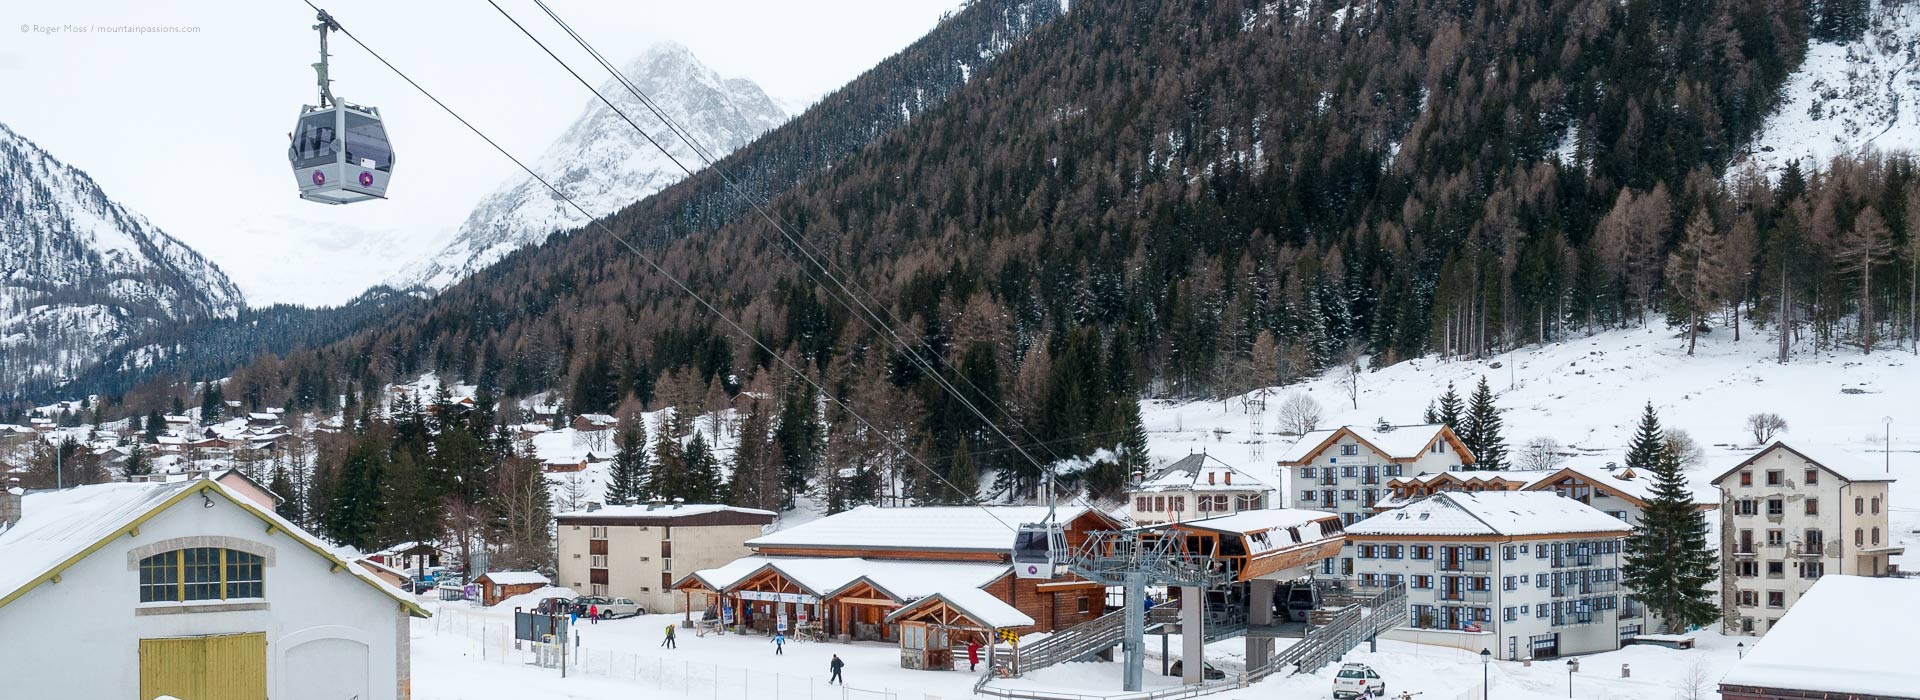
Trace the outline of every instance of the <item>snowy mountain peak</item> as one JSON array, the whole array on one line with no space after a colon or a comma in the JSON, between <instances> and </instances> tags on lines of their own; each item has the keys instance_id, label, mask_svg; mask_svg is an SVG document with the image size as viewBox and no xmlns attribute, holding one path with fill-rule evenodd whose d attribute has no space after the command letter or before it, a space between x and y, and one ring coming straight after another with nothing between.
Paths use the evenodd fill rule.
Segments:
<instances>
[{"instance_id":1,"label":"snowy mountain peak","mask_svg":"<svg viewBox=\"0 0 1920 700\"><path fill-rule=\"evenodd\" d=\"M5 378L0 394L53 382L94 361L129 336L161 324L197 318L234 316L244 303L240 292L220 269L197 252L109 198L85 172L61 162L23 136L0 123L0 372Z\"/></svg>"},{"instance_id":2,"label":"snowy mountain peak","mask_svg":"<svg viewBox=\"0 0 1920 700\"><path fill-rule=\"evenodd\" d=\"M592 96L582 116L533 163L534 170L581 205L593 217L607 216L684 178L685 172L634 131L623 117ZM662 41L627 63L623 75L716 158L723 156L785 121L787 114L751 80L724 77L702 64L684 45ZM393 286L442 289L520 248L540 242L551 234L583 225L590 220L532 178L522 178L480 201L445 249L400 273ZM601 93L688 168L699 169L704 161L618 82L611 78L599 87Z\"/></svg>"}]
</instances>

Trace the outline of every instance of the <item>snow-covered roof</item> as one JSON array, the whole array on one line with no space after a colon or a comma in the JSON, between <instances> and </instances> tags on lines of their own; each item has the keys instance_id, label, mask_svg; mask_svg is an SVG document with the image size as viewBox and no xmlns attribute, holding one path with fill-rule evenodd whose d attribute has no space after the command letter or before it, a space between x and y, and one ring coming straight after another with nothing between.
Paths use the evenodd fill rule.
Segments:
<instances>
[{"instance_id":1,"label":"snow-covered roof","mask_svg":"<svg viewBox=\"0 0 1920 700\"><path fill-rule=\"evenodd\" d=\"M1324 511L1299 509L1265 509L1238 512L1230 515L1181 522L1171 526L1181 529L1196 529L1242 535L1252 553L1257 554L1278 549L1330 539L1339 533L1339 529L1325 530L1313 523L1334 518L1335 514ZM1291 529L1297 537L1286 532Z\"/></svg>"},{"instance_id":2,"label":"snow-covered roof","mask_svg":"<svg viewBox=\"0 0 1920 700\"><path fill-rule=\"evenodd\" d=\"M647 505L619 505L607 506L592 510L571 511L557 514L555 519L580 518L620 518L624 517L665 518L683 517L721 512L726 512L773 517L778 515L772 511L719 504L678 504L672 505L651 506Z\"/></svg>"},{"instance_id":3,"label":"snow-covered roof","mask_svg":"<svg viewBox=\"0 0 1920 700\"><path fill-rule=\"evenodd\" d=\"M279 416L273 413L259 412L248 413L247 418L250 420L261 420L266 421L277 420Z\"/></svg>"},{"instance_id":4,"label":"snow-covered roof","mask_svg":"<svg viewBox=\"0 0 1920 700\"><path fill-rule=\"evenodd\" d=\"M577 417L581 419L597 425L609 425L619 422L616 417L606 414L592 413L590 414L582 414Z\"/></svg>"},{"instance_id":5,"label":"snow-covered roof","mask_svg":"<svg viewBox=\"0 0 1920 700\"><path fill-rule=\"evenodd\" d=\"M1728 476L1752 465L1763 457L1779 449L1794 453L1848 481L1863 482L1889 482L1897 480L1885 471L1869 468L1865 456L1857 456L1835 449L1824 447L1791 446L1782 441L1776 441L1711 481L1717 483Z\"/></svg>"},{"instance_id":6,"label":"snow-covered roof","mask_svg":"<svg viewBox=\"0 0 1920 700\"><path fill-rule=\"evenodd\" d=\"M909 615L923 606L942 601L984 626L1000 629L1035 625L1032 618L984 590L955 588L941 591L923 598L910 605L904 606L887 617L888 623Z\"/></svg>"},{"instance_id":7,"label":"snow-covered roof","mask_svg":"<svg viewBox=\"0 0 1920 700\"><path fill-rule=\"evenodd\" d=\"M1269 490L1270 486L1253 476L1207 454L1199 453L1189 455L1161 469L1130 489L1135 492L1182 491L1232 491Z\"/></svg>"},{"instance_id":8,"label":"snow-covered roof","mask_svg":"<svg viewBox=\"0 0 1920 700\"><path fill-rule=\"evenodd\" d=\"M1423 472L1417 475L1406 477L1395 477L1387 482L1391 484L1396 482L1430 484L1448 477L1462 482L1471 483L1477 481L1483 483L1490 482L1496 479L1524 484L1531 484L1547 476L1553 472L1509 470L1487 471L1465 470L1446 470L1433 472Z\"/></svg>"},{"instance_id":9,"label":"snow-covered roof","mask_svg":"<svg viewBox=\"0 0 1920 700\"><path fill-rule=\"evenodd\" d=\"M1721 680L1721 684L1896 698L1920 698L1920 666L1912 663L1913 621L1920 620L1920 580L1829 575L1820 578Z\"/></svg>"},{"instance_id":10,"label":"snow-covered roof","mask_svg":"<svg viewBox=\"0 0 1920 700\"><path fill-rule=\"evenodd\" d=\"M483 574L482 577L495 584L502 585L545 585L549 583L549 579L544 575L534 571L496 571Z\"/></svg>"},{"instance_id":11,"label":"snow-covered roof","mask_svg":"<svg viewBox=\"0 0 1920 700\"><path fill-rule=\"evenodd\" d=\"M1443 424L1394 426L1390 430L1382 431L1375 427L1355 426L1350 425L1329 429L1312 431L1303 435L1280 456L1279 462L1284 465L1305 463L1336 442L1341 435L1351 435L1389 458L1407 460L1418 458L1436 439L1444 439L1449 432Z\"/></svg>"},{"instance_id":12,"label":"snow-covered roof","mask_svg":"<svg viewBox=\"0 0 1920 700\"><path fill-rule=\"evenodd\" d=\"M1415 501L1395 510L1378 514L1347 527L1347 534L1354 536L1434 535L1451 536L1493 535L1512 536L1613 532L1624 532L1630 529L1628 524L1578 501L1549 492L1513 491L1443 492Z\"/></svg>"},{"instance_id":13,"label":"snow-covered roof","mask_svg":"<svg viewBox=\"0 0 1920 700\"><path fill-rule=\"evenodd\" d=\"M413 616L428 617L410 596L364 568L341 557L318 538L269 509L264 508L217 481L201 478L183 478L165 480L100 484L27 494L23 498L21 520L0 534L0 560L8 564L0 569L0 605L11 601L50 574L57 574L69 561L85 555L90 549L194 492L217 493L236 506L269 523L276 530L310 550L341 565L344 570L401 603Z\"/></svg>"},{"instance_id":14,"label":"snow-covered roof","mask_svg":"<svg viewBox=\"0 0 1920 700\"><path fill-rule=\"evenodd\" d=\"M862 579L900 600L910 600L958 588L978 589L1005 575L1010 568L1007 564L927 562L854 558L825 558L748 556L719 567L694 572L691 576L710 590L728 590L759 571L769 568L820 596L831 596Z\"/></svg>"},{"instance_id":15,"label":"snow-covered roof","mask_svg":"<svg viewBox=\"0 0 1920 700\"><path fill-rule=\"evenodd\" d=\"M796 547L859 550L867 549L963 551L1010 551L1018 525L1045 521L1048 513L1046 506L970 506L886 508L863 506L747 541L749 547ZM1060 506L1055 513L1058 522L1071 522L1089 511L1084 506Z\"/></svg>"}]
</instances>

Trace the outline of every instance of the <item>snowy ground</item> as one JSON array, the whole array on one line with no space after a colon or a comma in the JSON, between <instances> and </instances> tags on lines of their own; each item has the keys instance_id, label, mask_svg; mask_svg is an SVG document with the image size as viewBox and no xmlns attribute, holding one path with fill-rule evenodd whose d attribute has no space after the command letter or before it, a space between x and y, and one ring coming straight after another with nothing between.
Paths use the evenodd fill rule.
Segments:
<instances>
[{"instance_id":1,"label":"snowy ground","mask_svg":"<svg viewBox=\"0 0 1920 700\"><path fill-rule=\"evenodd\" d=\"M416 621L413 634L413 690L419 700L475 700L536 697L593 700L639 697L698 700L759 700L763 698L846 698L850 700L931 700L971 696L974 673L911 671L899 668L896 647L889 644L788 643L784 655L775 656L769 638L755 635L698 636L681 629L678 650L659 647L664 626L677 616L655 615L579 627L582 643L565 680L557 669L534 667L530 650L514 651L506 641L507 615L452 604L438 609L436 619ZM1714 698L1713 685L1737 660L1736 643L1752 641L1698 631L1698 648L1689 652L1639 646L1579 658L1581 670L1572 676L1576 697L1589 700L1629 700L1676 697L1691 680L1708 692L1702 698ZM1344 660L1365 663L1382 673L1392 689L1419 692L1424 700L1464 700L1481 697L1481 663L1477 655L1457 650L1382 640L1376 653L1359 648ZM1528 700L1565 697L1569 674L1563 660L1534 665L1496 661L1487 668L1493 698ZM1058 666L1016 683L1066 693L1118 693L1120 666L1112 662ZM1313 674L1269 680L1214 696L1226 700L1327 696L1336 665ZM1231 673L1239 669L1231 659L1243 643L1236 639L1209 644L1209 661ZM826 684L827 666L833 653L847 661L848 690ZM1149 639L1148 687L1159 687L1176 682L1158 675L1157 640ZM1622 665L1630 667L1631 677L1621 678Z\"/></svg>"}]
</instances>

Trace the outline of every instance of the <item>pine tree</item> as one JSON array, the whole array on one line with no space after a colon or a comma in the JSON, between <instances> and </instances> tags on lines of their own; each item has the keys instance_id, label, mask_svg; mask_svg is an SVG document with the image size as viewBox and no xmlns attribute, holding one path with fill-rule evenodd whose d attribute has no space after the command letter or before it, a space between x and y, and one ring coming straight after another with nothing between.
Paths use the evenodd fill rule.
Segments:
<instances>
[{"instance_id":1,"label":"pine tree","mask_svg":"<svg viewBox=\"0 0 1920 700\"><path fill-rule=\"evenodd\" d=\"M276 508L277 513L291 522L299 523L303 521L304 517L301 511L300 501L287 471L283 465L276 464L271 471L271 479L269 483L269 489L276 495L280 496L281 501Z\"/></svg>"},{"instance_id":2,"label":"pine tree","mask_svg":"<svg viewBox=\"0 0 1920 700\"><path fill-rule=\"evenodd\" d=\"M652 468L647 480L647 491L656 497L670 500L677 497L682 497L687 483L687 466L681 444L672 434L668 421L663 420L655 427L656 433L654 443Z\"/></svg>"},{"instance_id":3,"label":"pine tree","mask_svg":"<svg viewBox=\"0 0 1920 700\"><path fill-rule=\"evenodd\" d=\"M773 434L783 460L780 466L781 483L785 493L783 506L790 505L796 496L806 488L808 476L813 473L820 458L821 438L822 431L816 413L812 391L805 387L796 386L789 389Z\"/></svg>"},{"instance_id":4,"label":"pine tree","mask_svg":"<svg viewBox=\"0 0 1920 700\"><path fill-rule=\"evenodd\" d=\"M1423 415L1423 422L1430 425L1442 422L1435 401L1430 401Z\"/></svg>"},{"instance_id":5,"label":"pine tree","mask_svg":"<svg viewBox=\"0 0 1920 700\"><path fill-rule=\"evenodd\" d=\"M947 479L951 486L939 485L935 487L936 500L945 503L963 504L972 503L977 495L979 486L978 471L968 445L969 440L961 439L950 464Z\"/></svg>"},{"instance_id":6,"label":"pine tree","mask_svg":"<svg viewBox=\"0 0 1920 700\"><path fill-rule=\"evenodd\" d=\"M1717 557L1708 547L1706 518L1697 508L1678 457L1661 440L1658 419L1649 405L1628 457L1628 465L1649 470L1654 480L1654 493L1625 543L1625 555L1621 571L1623 584L1660 619L1666 633L1678 633L1696 625L1705 625L1720 616L1708 586L1716 579Z\"/></svg>"},{"instance_id":7,"label":"pine tree","mask_svg":"<svg viewBox=\"0 0 1920 700\"><path fill-rule=\"evenodd\" d=\"M1453 430L1457 433L1462 430L1462 416L1463 406L1452 382L1449 382L1446 391L1439 400L1439 412L1436 420L1429 422L1436 422L1444 425Z\"/></svg>"},{"instance_id":8,"label":"pine tree","mask_svg":"<svg viewBox=\"0 0 1920 700\"><path fill-rule=\"evenodd\" d=\"M705 437L696 430L684 451L684 457L686 473L686 487L680 496L690 502L703 503L712 503L718 501L722 484L716 459L712 455Z\"/></svg>"},{"instance_id":9,"label":"pine tree","mask_svg":"<svg viewBox=\"0 0 1920 700\"><path fill-rule=\"evenodd\" d=\"M1665 447L1666 441L1654 407L1650 402L1645 405L1642 418L1625 458L1628 467L1640 470L1652 470L1660 460Z\"/></svg>"},{"instance_id":10,"label":"pine tree","mask_svg":"<svg viewBox=\"0 0 1920 700\"><path fill-rule=\"evenodd\" d=\"M135 442L131 447L127 458L123 464L123 474L128 477L148 475L152 473L152 465L151 460L143 444Z\"/></svg>"},{"instance_id":11,"label":"pine tree","mask_svg":"<svg viewBox=\"0 0 1920 700\"><path fill-rule=\"evenodd\" d=\"M736 506L773 510L781 506L781 491L778 474L772 465L776 462L770 442L770 415L757 399L748 398L745 403L746 414L738 430L738 443L733 455L733 467L727 489L727 502Z\"/></svg>"},{"instance_id":12,"label":"pine tree","mask_svg":"<svg viewBox=\"0 0 1920 700\"><path fill-rule=\"evenodd\" d=\"M1506 446L1500 433L1502 421L1486 378L1482 376L1471 398L1467 416L1459 435L1476 458L1476 470L1499 470L1504 468Z\"/></svg>"},{"instance_id":13,"label":"pine tree","mask_svg":"<svg viewBox=\"0 0 1920 700\"><path fill-rule=\"evenodd\" d=\"M618 448L609 471L609 478L604 497L609 505L626 504L637 504L645 498L648 473L648 459L645 446L645 434L640 428L629 423L620 435Z\"/></svg>"},{"instance_id":14,"label":"pine tree","mask_svg":"<svg viewBox=\"0 0 1920 700\"><path fill-rule=\"evenodd\" d=\"M321 517L322 528L329 537L340 544L367 549L374 543L375 529L383 514L382 486L387 459L378 438L367 436L356 441L336 471L325 513Z\"/></svg>"}]
</instances>

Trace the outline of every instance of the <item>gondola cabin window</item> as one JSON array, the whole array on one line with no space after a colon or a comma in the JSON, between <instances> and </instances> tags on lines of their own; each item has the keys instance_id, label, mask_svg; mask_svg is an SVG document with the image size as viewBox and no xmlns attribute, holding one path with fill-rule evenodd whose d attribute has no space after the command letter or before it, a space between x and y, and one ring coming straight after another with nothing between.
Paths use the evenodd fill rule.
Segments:
<instances>
[{"instance_id":1,"label":"gondola cabin window","mask_svg":"<svg viewBox=\"0 0 1920 700\"><path fill-rule=\"evenodd\" d=\"M255 599L264 597L264 564L261 555L221 548L186 548L153 555L140 560L140 602L181 602L210 600Z\"/></svg>"}]
</instances>

